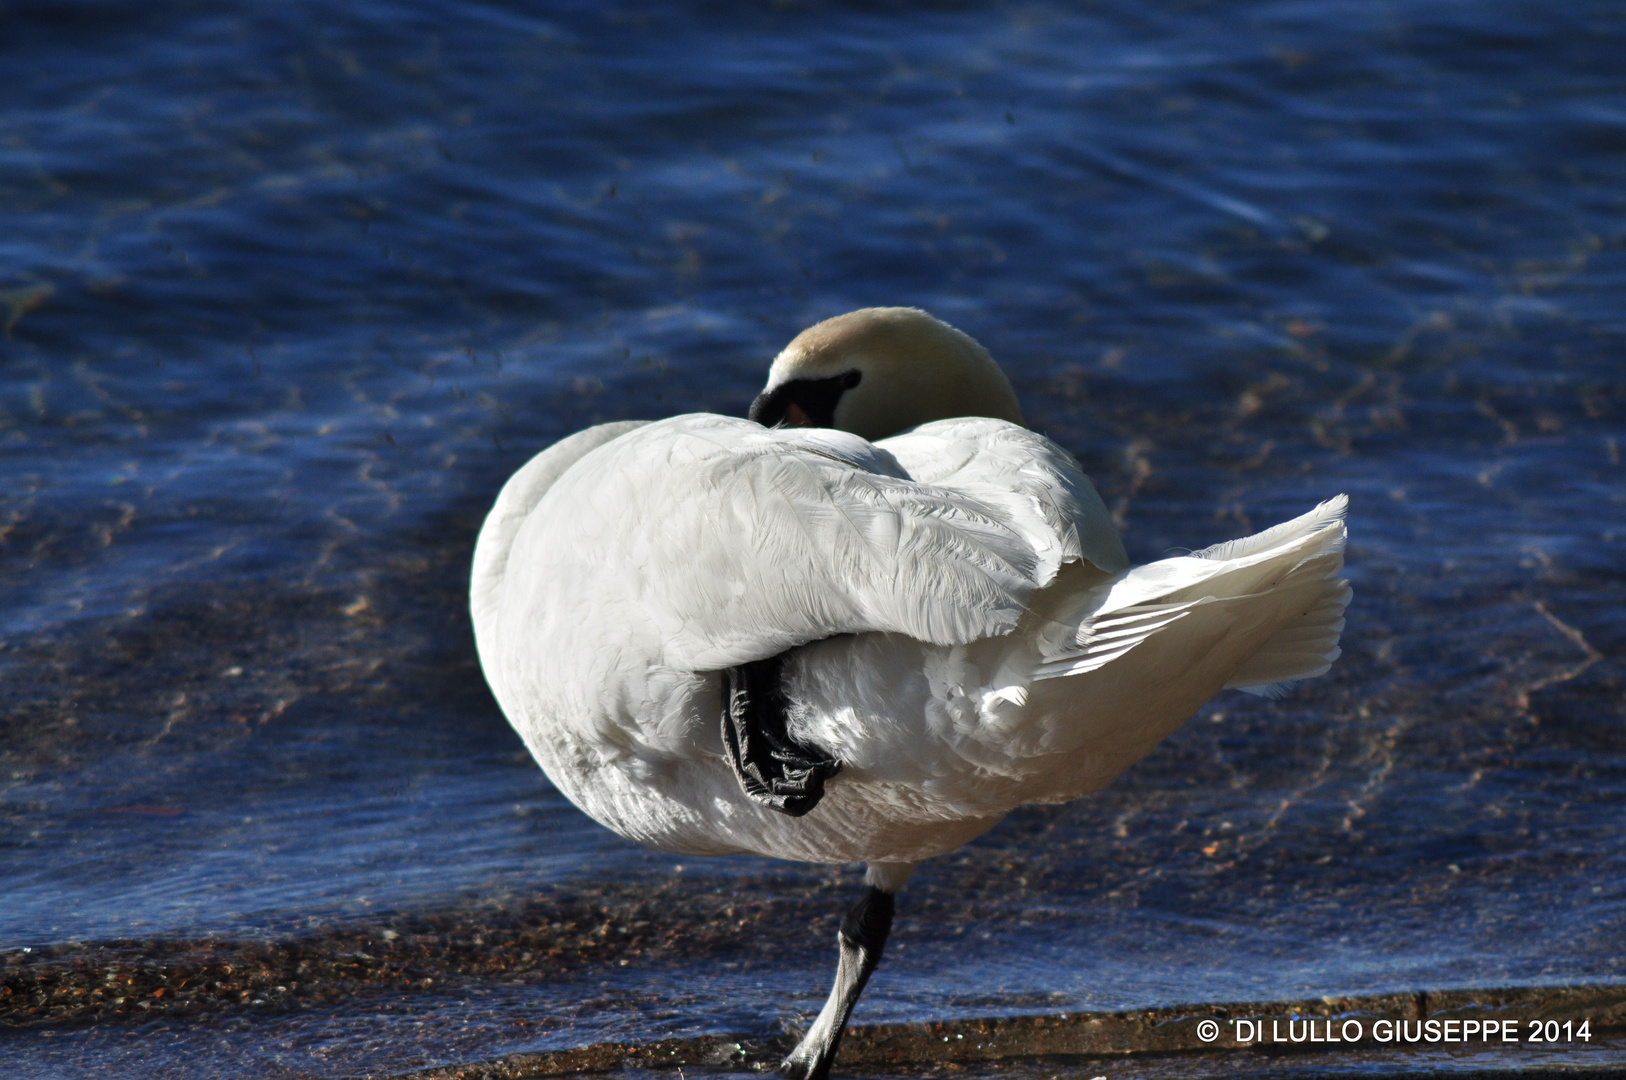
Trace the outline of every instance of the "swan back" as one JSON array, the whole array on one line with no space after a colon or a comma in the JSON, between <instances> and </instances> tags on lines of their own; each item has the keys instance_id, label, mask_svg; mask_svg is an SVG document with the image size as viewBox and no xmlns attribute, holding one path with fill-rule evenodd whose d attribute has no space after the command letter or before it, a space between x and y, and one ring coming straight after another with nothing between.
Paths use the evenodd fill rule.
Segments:
<instances>
[{"instance_id":1,"label":"swan back","mask_svg":"<svg viewBox=\"0 0 1626 1080\"><path fill-rule=\"evenodd\" d=\"M470 603L477 648L483 662L494 654L493 634L509 560L517 533L537 505L565 472L591 451L647 423L643 421L622 421L595 426L568 436L532 458L507 481L482 526L476 544L471 575Z\"/></svg>"}]
</instances>

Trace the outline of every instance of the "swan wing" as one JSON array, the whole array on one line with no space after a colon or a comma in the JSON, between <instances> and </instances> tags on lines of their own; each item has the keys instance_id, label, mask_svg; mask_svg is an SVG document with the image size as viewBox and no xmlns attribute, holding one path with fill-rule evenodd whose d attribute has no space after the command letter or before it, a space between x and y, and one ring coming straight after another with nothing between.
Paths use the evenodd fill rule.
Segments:
<instances>
[{"instance_id":1,"label":"swan wing","mask_svg":"<svg viewBox=\"0 0 1626 1080\"><path fill-rule=\"evenodd\" d=\"M471 578L471 611L478 647L483 653L482 630L494 627L515 535L537 504L564 472L591 451L647 422L623 421L594 426L566 437L536 455L507 481L486 518L476 542Z\"/></svg>"},{"instance_id":2,"label":"swan wing","mask_svg":"<svg viewBox=\"0 0 1626 1080\"><path fill-rule=\"evenodd\" d=\"M932 482L920 482L888 449L831 429L772 429L727 417L697 414L650 423L603 437L561 471L537 465L552 478L544 488L524 470L514 478L525 497L503 495L480 540L474 610L483 665L511 720L546 711L554 724L592 727L597 742L672 748L689 728L673 711L694 695L696 673L714 672L837 635L881 630L940 645L958 645L1009 633L1060 564L1083 551L1078 507L1095 495L1082 475L1045 479L1043 464L1029 464L1021 496L998 495L995 479L1001 470L1021 472L1017 444L1003 433L993 462L977 462L976 434L968 429L948 439L924 429L904 449L915 468L927 469L927 438L951 442L965 458ZM507 539L504 558L485 551L488 533L495 550Z\"/></svg>"},{"instance_id":3,"label":"swan wing","mask_svg":"<svg viewBox=\"0 0 1626 1080\"><path fill-rule=\"evenodd\" d=\"M551 487L518 530L505 581L531 597L526 608L591 603L598 624L620 628L642 625L660 638L658 664L695 671L715 670L771 656L796 645L842 633L889 630L941 645L960 644L1009 632L1024 612L1030 594L1052 578L1063 541L1031 521L1012 522L999 504L951 485L917 483L892 454L855 436L828 429L764 429L748 421L702 414L657 422L629 432L584 456Z\"/></svg>"},{"instance_id":4,"label":"swan wing","mask_svg":"<svg viewBox=\"0 0 1626 1080\"><path fill-rule=\"evenodd\" d=\"M969 417L931 422L875 444L893 455L916 482L953 488L997 508L1005 522L1019 532L1041 558L1047 579L1061 566L1083 558L1111 574L1128 568L1129 562L1119 534L1103 501L1075 458L1056 443L1021 426L996 419Z\"/></svg>"}]
</instances>

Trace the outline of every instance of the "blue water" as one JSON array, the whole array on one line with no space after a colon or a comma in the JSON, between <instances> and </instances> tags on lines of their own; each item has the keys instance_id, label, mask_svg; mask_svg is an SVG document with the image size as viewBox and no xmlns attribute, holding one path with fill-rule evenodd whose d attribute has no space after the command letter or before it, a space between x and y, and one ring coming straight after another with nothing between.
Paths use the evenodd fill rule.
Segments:
<instances>
[{"instance_id":1,"label":"blue water","mask_svg":"<svg viewBox=\"0 0 1626 1080\"><path fill-rule=\"evenodd\" d=\"M1621 981L1626 907L1626 13L1609 4L1252 2L959 7L12 2L0 11L0 890L0 943L10 950L118 940L270 940L409 913L453 912L600 884L798 898L798 914L849 904L855 873L751 860L681 861L623 843L569 807L529 761L483 688L463 606L472 536L502 481L536 449L595 421L703 410L742 414L782 343L815 320L868 304L918 304L974 334L1009 371L1031 422L1082 457L1140 561L1232 537L1350 493L1352 604L1343 660L1278 703L1226 694L1099 798L1019 813L973 846L924 866L902 898L889 957L858 1010L861 1021L1485 985ZM251 1012L0 1036L0 1061L68 1075L88 1060L128 1075L350 1075L597 1041L794 1026L823 997L830 927L820 924L780 953L750 948L258 1018Z\"/></svg>"}]
</instances>

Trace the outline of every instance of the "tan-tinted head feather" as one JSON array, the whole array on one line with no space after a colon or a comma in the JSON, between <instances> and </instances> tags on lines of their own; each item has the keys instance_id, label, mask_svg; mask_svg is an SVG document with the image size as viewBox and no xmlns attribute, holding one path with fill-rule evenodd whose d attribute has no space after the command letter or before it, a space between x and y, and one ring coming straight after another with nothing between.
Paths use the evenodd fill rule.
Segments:
<instances>
[{"instance_id":1,"label":"tan-tinted head feather","mask_svg":"<svg viewBox=\"0 0 1626 1080\"><path fill-rule=\"evenodd\" d=\"M773 362L765 391L753 408L753 418L833 426L873 441L929 421L964 416L986 416L1023 424L1021 412L1011 384L985 349L968 335L916 308L865 308L821 322L797 335ZM805 388L806 404L796 401L796 389Z\"/></svg>"}]
</instances>

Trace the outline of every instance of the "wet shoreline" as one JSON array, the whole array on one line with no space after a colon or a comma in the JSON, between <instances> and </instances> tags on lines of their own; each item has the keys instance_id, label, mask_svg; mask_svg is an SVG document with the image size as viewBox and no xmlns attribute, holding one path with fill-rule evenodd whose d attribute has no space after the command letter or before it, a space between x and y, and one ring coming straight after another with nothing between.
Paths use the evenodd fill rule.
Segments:
<instances>
[{"instance_id":1,"label":"wet shoreline","mask_svg":"<svg viewBox=\"0 0 1626 1080\"><path fill-rule=\"evenodd\" d=\"M396 917L371 925L339 926L297 936L259 940L150 938L62 944L0 953L0 1030L105 1023L143 1023L162 1016L190 1016L244 1010L275 1012L333 1005L388 992L455 993L477 980L500 980L519 984L558 980L599 965L662 964L731 955L764 940L784 941L786 920L833 935L841 910L809 889L801 895L739 898L672 886L648 888L599 887L583 894L559 894L493 908Z\"/></svg>"},{"instance_id":2,"label":"wet shoreline","mask_svg":"<svg viewBox=\"0 0 1626 1080\"><path fill-rule=\"evenodd\" d=\"M274 1014L361 1004L393 994L438 995L452 1000L483 985L535 985L634 962L684 971L702 957L714 961L777 936L794 951L826 944L836 925L824 887L806 886L775 898L749 899L673 886L653 891L608 888L585 895L554 895L503 908L394 918L369 926L345 926L277 941L137 940L65 944L0 956L0 1032L147 1025L151 1020ZM1626 983L1338 995L1296 1000L1201 1003L1127 1010L1077 1011L853 1026L842 1046L842 1067L950 1067L1040 1059L1092 1059L1247 1052L1251 1063L1288 1055L1441 1051L1439 1040L1400 1039L1393 1024L1440 1020L1514 1021L1519 1041L1529 1021L1589 1022L1587 1043L1545 1049L1584 1052L1626 1034ZM791 1034L766 1020L758 1031L637 1041L599 1042L573 1048L505 1054L485 1061L365 1075L415 1080L510 1080L634 1069L695 1067L750 1072L770 1071L795 1042ZM1499 1038L1442 1047L1483 1053L1507 1049ZM1251 1044L1235 1038L1237 1021L1262 1021ZM1198 1024L1214 1020L1219 1034L1206 1039ZM787 941L781 929L794 921L805 928ZM1264 1033L1273 1019L1279 1028L1274 1039Z\"/></svg>"},{"instance_id":3,"label":"wet shoreline","mask_svg":"<svg viewBox=\"0 0 1626 1080\"><path fill-rule=\"evenodd\" d=\"M1084 1012L929 1023L854 1026L846 1033L838 1068L982 1063L1031 1058L1094 1058L1244 1051L1261 1058L1329 1049L1328 1045L1243 1046L1223 1034L1213 1041L1203 1040L1197 1028L1204 1019L1215 1019L1222 1032L1236 1019L1285 1018L1359 1022L1369 1032L1375 1022L1420 1021L1472 1018L1482 1021L1590 1020L1591 1039L1626 1032L1626 986L1582 986L1559 988L1509 988L1334 997L1300 1001L1206 1004L1114 1012ZM626 1068L731 1067L735 1070L768 1071L794 1044L794 1039L709 1036L639 1044L600 1044L572 1050L508 1055L488 1062L439 1067L398 1075L399 1080L511 1080L603 1072ZM1334 1048L1351 1052L1389 1047L1370 1037Z\"/></svg>"}]
</instances>

